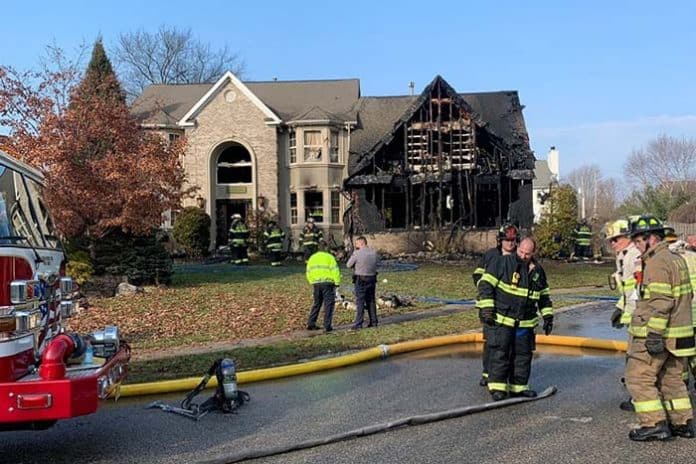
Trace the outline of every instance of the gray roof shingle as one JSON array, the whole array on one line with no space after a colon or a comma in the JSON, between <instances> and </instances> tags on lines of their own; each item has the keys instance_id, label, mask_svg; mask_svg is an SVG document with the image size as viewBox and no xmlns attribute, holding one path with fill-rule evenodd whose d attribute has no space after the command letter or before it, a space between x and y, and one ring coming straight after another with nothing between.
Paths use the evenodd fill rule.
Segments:
<instances>
[{"instance_id":1,"label":"gray roof shingle","mask_svg":"<svg viewBox=\"0 0 696 464\"><path fill-rule=\"evenodd\" d=\"M282 119L287 121L302 115L315 107L342 121L354 120L355 116L350 110L360 96L359 79L343 79L337 80L243 82L260 100ZM145 124L162 124L174 126L205 94L215 84L159 84L146 87L143 92L133 103L132 112Z\"/></svg>"}]
</instances>

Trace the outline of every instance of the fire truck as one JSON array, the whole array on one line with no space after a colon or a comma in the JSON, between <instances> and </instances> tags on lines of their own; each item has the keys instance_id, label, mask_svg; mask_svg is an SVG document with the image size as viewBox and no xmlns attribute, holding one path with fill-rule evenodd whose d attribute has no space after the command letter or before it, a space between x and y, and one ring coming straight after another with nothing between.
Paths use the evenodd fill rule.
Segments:
<instances>
[{"instance_id":1,"label":"fire truck","mask_svg":"<svg viewBox=\"0 0 696 464\"><path fill-rule=\"evenodd\" d=\"M67 258L41 196L43 178L39 172L0 150L0 431L47 429L59 420L94 413L100 401L118 393L119 388L127 373L131 349L120 339L118 329L112 326L84 335L69 332L62 326L73 311L73 280L65 274Z\"/></svg>"}]
</instances>

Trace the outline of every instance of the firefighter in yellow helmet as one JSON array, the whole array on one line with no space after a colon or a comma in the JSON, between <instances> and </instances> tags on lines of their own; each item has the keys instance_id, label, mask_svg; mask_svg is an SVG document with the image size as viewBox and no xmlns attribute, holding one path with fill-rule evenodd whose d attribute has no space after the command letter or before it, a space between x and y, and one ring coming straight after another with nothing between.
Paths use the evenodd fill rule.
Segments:
<instances>
[{"instance_id":1,"label":"firefighter in yellow helmet","mask_svg":"<svg viewBox=\"0 0 696 464\"><path fill-rule=\"evenodd\" d=\"M687 265L683 258L669 250L664 238L664 227L658 219L652 216L641 216L631 226L631 238L642 254L643 271L642 278L638 283L639 298L629 326L630 340L625 374L627 387L631 396L640 426L629 433L629 439L636 441L668 440L675 436L694 439L692 404L681 374L686 370L687 359L696 354L691 308L692 292Z\"/></svg>"}]
</instances>

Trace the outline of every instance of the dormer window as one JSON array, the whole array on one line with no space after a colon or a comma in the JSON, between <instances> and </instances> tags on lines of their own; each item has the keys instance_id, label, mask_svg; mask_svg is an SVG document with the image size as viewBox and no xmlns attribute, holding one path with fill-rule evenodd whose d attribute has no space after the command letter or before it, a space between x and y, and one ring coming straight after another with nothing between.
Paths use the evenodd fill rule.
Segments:
<instances>
[{"instance_id":1,"label":"dormer window","mask_svg":"<svg viewBox=\"0 0 696 464\"><path fill-rule=\"evenodd\" d=\"M308 131L304 131L304 162L320 162L322 159L322 146L321 131L317 130L312 130Z\"/></svg>"}]
</instances>

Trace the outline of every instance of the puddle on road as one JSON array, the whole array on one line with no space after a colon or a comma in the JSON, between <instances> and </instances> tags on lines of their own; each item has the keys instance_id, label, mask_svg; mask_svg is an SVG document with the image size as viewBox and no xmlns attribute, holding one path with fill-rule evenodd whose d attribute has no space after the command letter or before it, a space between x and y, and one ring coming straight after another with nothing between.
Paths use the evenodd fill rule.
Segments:
<instances>
[{"instance_id":1,"label":"puddle on road","mask_svg":"<svg viewBox=\"0 0 696 464\"><path fill-rule=\"evenodd\" d=\"M412 359L459 358L480 359L483 346L483 343L468 343L466 344L459 344L427 349L395 356L395 359L406 356ZM621 352L594 349L571 347L543 345L537 345L534 358L539 358L560 356L575 357L619 357L623 358L625 354Z\"/></svg>"}]
</instances>

